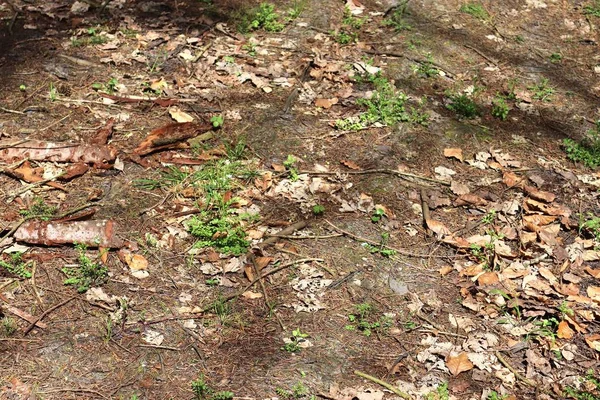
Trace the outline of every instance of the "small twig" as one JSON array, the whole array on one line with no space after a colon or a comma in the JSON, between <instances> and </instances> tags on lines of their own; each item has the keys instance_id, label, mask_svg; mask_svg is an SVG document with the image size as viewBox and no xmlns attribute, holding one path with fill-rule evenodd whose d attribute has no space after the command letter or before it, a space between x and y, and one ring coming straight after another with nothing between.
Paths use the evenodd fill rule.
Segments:
<instances>
[{"instance_id":1,"label":"small twig","mask_svg":"<svg viewBox=\"0 0 600 400\"><path fill-rule=\"evenodd\" d=\"M380 247L395 251L396 253L407 256L421 258L428 258L433 256L426 254L413 253L403 249L391 247L381 243L355 235L336 226L326 219L324 221L337 231L344 235L354 239L361 242L365 242L370 244L374 246ZM436 258L447 258L444 256L436 256Z\"/></svg>"},{"instance_id":2,"label":"small twig","mask_svg":"<svg viewBox=\"0 0 600 400\"><path fill-rule=\"evenodd\" d=\"M160 345L144 344L140 344L136 346L138 347L145 348L151 348L168 350L175 351L181 351L181 349L176 347L164 346Z\"/></svg>"},{"instance_id":3,"label":"small twig","mask_svg":"<svg viewBox=\"0 0 600 400\"><path fill-rule=\"evenodd\" d=\"M54 181L61 176L65 174L65 172L63 172L51 178L43 179L26 185L22 188L8 197L7 202L7 203L11 203L15 198L21 194L26 192L34 188Z\"/></svg>"},{"instance_id":4,"label":"small twig","mask_svg":"<svg viewBox=\"0 0 600 400\"><path fill-rule=\"evenodd\" d=\"M271 237L283 238L288 239L304 240L305 239L322 239L338 237L343 236L342 234L319 235L303 236L283 235L277 234L273 234L275 235L268 235Z\"/></svg>"},{"instance_id":5,"label":"small twig","mask_svg":"<svg viewBox=\"0 0 600 400\"><path fill-rule=\"evenodd\" d=\"M25 113L20 111L8 109L3 107L0 107L0 111L6 112L7 113L11 113L21 115L25 115Z\"/></svg>"},{"instance_id":6,"label":"small twig","mask_svg":"<svg viewBox=\"0 0 600 400\"><path fill-rule=\"evenodd\" d=\"M388 383L377 378L357 370L355 369L354 374L378 384L388 389L397 395L403 398L409 400L413 398L410 395L402 391L396 387Z\"/></svg>"},{"instance_id":7,"label":"small twig","mask_svg":"<svg viewBox=\"0 0 600 400\"><path fill-rule=\"evenodd\" d=\"M40 131L44 131L56 125L70 117L73 113L71 112L66 116L56 121L45 127L40 129Z\"/></svg>"},{"instance_id":8,"label":"small twig","mask_svg":"<svg viewBox=\"0 0 600 400\"><path fill-rule=\"evenodd\" d=\"M65 305L74 299L78 297L79 296L72 296L66 300L50 308L44 312L31 323L28 328L24 331L23 336L26 336L36 325L41 320L55 310Z\"/></svg>"},{"instance_id":9,"label":"small twig","mask_svg":"<svg viewBox=\"0 0 600 400\"><path fill-rule=\"evenodd\" d=\"M466 44L463 45L463 46L474 51L475 52L483 58L487 60L496 66L498 66L498 62L491 58L486 55L482 52L476 48Z\"/></svg>"},{"instance_id":10,"label":"small twig","mask_svg":"<svg viewBox=\"0 0 600 400\"><path fill-rule=\"evenodd\" d=\"M28 342L35 342L42 341L39 339L32 339L14 338L0 338L0 341L9 341Z\"/></svg>"},{"instance_id":11,"label":"small twig","mask_svg":"<svg viewBox=\"0 0 600 400\"><path fill-rule=\"evenodd\" d=\"M417 179L442 185L446 186L450 186L452 184L449 182L443 181L432 178L417 175L400 171L388 169L369 169L371 170L353 171L322 172L318 171L300 171L299 174L322 175L345 175L343 174L350 175L375 174L378 173L394 175L398 176L402 178L410 178Z\"/></svg>"},{"instance_id":12,"label":"small twig","mask_svg":"<svg viewBox=\"0 0 600 400\"><path fill-rule=\"evenodd\" d=\"M104 399L109 399L109 398L94 390L82 388L64 388L60 389L53 389L42 391L35 392L38 394L47 394L64 392L79 393L88 393L93 394Z\"/></svg>"},{"instance_id":13,"label":"small twig","mask_svg":"<svg viewBox=\"0 0 600 400\"><path fill-rule=\"evenodd\" d=\"M499 351L496 351L495 354L499 361L508 369L514 374L517 379L525 383L526 385L534 387L536 386L535 382L532 381L526 378L522 375L513 367L508 363L500 353Z\"/></svg>"},{"instance_id":14,"label":"small twig","mask_svg":"<svg viewBox=\"0 0 600 400\"><path fill-rule=\"evenodd\" d=\"M450 332L442 331L437 330L419 329L419 332L432 333L438 335L438 334L441 335L447 336L461 338L461 339L465 339L468 337L467 336Z\"/></svg>"},{"instance_id":15,"label":"small twig","mask_svg":"<svg viewBox=\"0 0 600 400\"><path fill-rule=\"evenodd\" d=\"M37 267L37 263L34 259L31 274L31 282L34 293L43 311L43 302L40 296L36 286L35 279Z\"/></svg>"}]
</instances>

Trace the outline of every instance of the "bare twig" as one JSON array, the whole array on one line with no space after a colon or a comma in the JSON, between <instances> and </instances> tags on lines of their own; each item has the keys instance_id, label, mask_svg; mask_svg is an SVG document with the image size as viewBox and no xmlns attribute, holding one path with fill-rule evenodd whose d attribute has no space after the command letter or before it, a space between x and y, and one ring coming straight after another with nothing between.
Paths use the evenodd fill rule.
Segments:
<instances>
[{"instance_id":1,"label":"bare twig","mask_svg":"<svg viewBox=\"0 0 600 400\"><path fill-rule=\"evenodd\" d=\"M44 312L31 323L28 328L24 331L23 336L26 336L36 325L39 322L45 317L55 310L65 305L71 301L78 297L79 296L72 296L66 300L50 308Z\"/></svg>"},{"instance_id":2,"label":"bare twig","mask_svg":"<svg viewBox=\"0 0 600 400\"><path fill-rule=\"evenodd\" d=\"M514 374L516 378L524 383L529 386L535 387L536 386L535 382L532 381L526 378L522 375L513 367L508 363L500 353L499 351L496 351L495 354L499 361L508 369Z\"/></svg>"},{"instance_id":3,"label":"bare twig","mask_svg":"<svg viewBox=\"0 0 600 400\"><path fill-rule=\"evenodd\" d=\"M39 303L43 311L43 302L40 296L36 286L35 279L37 267L37 263L34 259L33 263L31 275L31 282L33 290Z\"/></svg>"},{"instance_id":4,"label":"bare twig","mask_svg":"<svg viewBox=\"0 0 600 400\"><path fill-rule=\"evenodd\" d=\"M388 383L377 378L357 370L355 369L354 374L378 384L388 389L397 395L404 399L409 400L413 398L408 394L402 391L396 387Z\"/></svg>"},{"instance_id":5,"label":"bare twig","mask_svg":"<svg viewBox=\"0 0 600 400\"><path fill-rule=\"evenodd\" d=\"M136 346L138 347L145 348L151 348L168 350L175 351L179 351L182 349L175 347L166 346L158 345L144 344L140 344Z\"/></svg>"},{"instance_id":6,"label":"bare twig","mask_svg":"<svg viewBox=\"0 0 600 400\"><path fill-rule=\"evenodd\" d=\"M20 111L8 109L3 107L0 107L0 111L2 111L8 113L16 114L21 115L25 115L25 113Z\"/></svg>"}]
</instances>

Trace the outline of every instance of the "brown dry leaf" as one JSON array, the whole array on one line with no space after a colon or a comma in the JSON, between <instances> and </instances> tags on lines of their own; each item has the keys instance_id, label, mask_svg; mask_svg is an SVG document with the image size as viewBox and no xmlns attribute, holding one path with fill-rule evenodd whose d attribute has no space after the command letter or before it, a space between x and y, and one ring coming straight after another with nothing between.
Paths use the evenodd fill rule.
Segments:
<instances>
[{"instance_id":1,"label":"brown dry leaf","mask_svg":"<svg viewBox=\"0 0 600 400\"><path fill-rule=\"evenodd\" d=\"M483 286L495 284L499 282L499 279L497 273L493 272L489 271L491 272L486 272L480 275L477 280L478 283Z\"/></svg>"},{"instance_id":2,"label":"brown dry leaf","mask_svg":"<svg viewBox=\"0 0 600 400\"><path fill-rule=\"evenodd\" d=\"M570 339L575 335L575 331L572 330L569 325L566 321L561 321L558 326L557 333L558 337L562 339Z\"/></svg>"},{"instance_id":3,"label":"brown dry leaf","mask_svg":"<svg viewBox=\"0 0 600 400\"><path fill-rule=\"evenodd\" d=\"M550 203L554 201L556 197L553 193L548 192L544 191L541 191L534 187L525 185L523 189L530 196L534 199L540 201L547 202L545 203Z\"/></svg>"},{"instance_id":4,"label":"brown dry leaf","mask_svg":"<svg viewBox=\"0 0 600 400\"><path fill-rule=\"evenodd\" d=\"M534 243L537 239L537 234L534 232L528 232L522 231L520 235L520 239L521 243L525 245L529 243Z\"/></svg>"},{"instance_id":5,"label":"brown dry leaf","mask_svg":"<svg viewBox=\"0 0 600 400\"><path fill-rule=\"evenodd\" d=\"M600 260L600 251L596 250L585 250L583 253L582 257L583 261L596 261Z\"/></svg>"},{"instance_id":6,"label":"brown dry leaf","mask_svg":"<svg viewBox=\"0 0 600 400\"><path fill-rule=\"evenodd\" d=\"M589 286L586 290L587 295L594 300L600 302L600 287L598 286Z\"/></svg>"},{"instance_id":7,"label":"brown dry leaf","mask_svg":"<svg viewBox=\"0 0 600 400\"><path fill-rule=\"evenodd\" d=\"M509 187L518 187L523 184L524 180L526 179L522 177L518 177L515 173L511 172L504 172L503 175L503 183Z\"/></svg>"},{"instance_id":8,"label":"brown dry leaf","mask_svg":"<svg viewBox=\"0 0 600 400\"><path fill-rule=\"evenodd\" d=\"M456 356L448 356L446 361L446 365L449 370L453 376L456 376L463 372L471 370L474 366L472 362L468 358L467 353L463 352Z\"/></svg>"},{"instance_id":9,"label":"brown dry leaf","mask_svg":"<svg viewBox=\"0 0 600 400\"><path fill-rule=\"evenodd\" d=\"M148 262L147 260L143 255L139 254L130 254L125 256L125 260L131 270L136 271L142 270L146 270L148 266Z\"/></svg>"},{"instance_id":10,"label":"brown dry leaf","mask_svg":"<svg viewBox=\"0 0 600 400\"><path fill-rule=\"evenodd\" d=\"M581 325L568 315L565 314L564 316L565 320L566 321L575 328L576 331L580 333L586 333L586 329L585 326Z\"/></svg>"},{"instance_id":11,"label":"brown dry leaf","mask_svg":"<svg viewBox=\"0 0 600 400\"><path fill-rule=\"evenodd\" d=\"M2 150L0 153L0 161L7 162L13 162L17 160L27 159L35 161L74 162L81 162L94 165L100 168L107 168L111 162L114 162L118 152L113 146L107 146L40 141L34 140L30 140L26 142L4 141L0 141L0 147Z\"/></svg>"},{"instance_id":12,"label":"brown dry leaf","mask_svg":"<svg viewBox=\"0 0 600 400\"><path fill-rule=\"evenodd\" d=\"M594 335L589 335L585 337L585 340L588 345L593 349L599 352L600 352L600 334L592 334Z\"/></svg>"},{"instance_id":13,"label":"brown dry leaf","mask_svg":"<svg viewBox=\"0 0 600 400\"><path fill-rule=\"evenodd\" d=\"M462 149L458 148L447 148L445 149L444 150L444 156L448 158L455 158L462 162L464 162L464 158L463 156Z\"/></svg>"},{"instance_id":14,"label":"brown dry leaf","mask_svg":"<svg viewBox=\"0 0 600 400\"><path fill-rule=\"evenodd\" d=\"M454 270L454 268L450 266L445 266L441 268L440 268L439 272L441 276L445 276L447 275Z\"/></svg>"},{"instance_id":15,"label":"brown dry leaf","mask_svg":"<svg viewBox=\"0 0 600 400\"><path fill-rule=\"evenodd\" d=\"M342 164L347 167L353 170L361 170L361 167L357 164L354 162L350 160L342 160L341 163Z\"/></svg>"},{"instance_id":16,"label":"brown dry leaf","mask_svg":"<svg viewBox=\"0 0 600 400\"><path fill-rule=\"evenodd\" d=\"M281 164L272 163L271 166L272 167L274 171L279 172L285 172L286 170L285 166Z\"/></svg>"},{"instance_id":17,"label":"brown dry leaf","mask_svg":"<svg viewBox=\"0 0 600 400\"><path fill-rule=\"evenodd\" d=\"M578 295L580 291L580 290L579 286L573 283L568 283L570 284L555 284L554 287L560 294L568 296L571 295Z\"/></svg>"},{"instance_id":18,"label":"brown dry leaf","mask_svg":"<svg viewBox=\"0 0 600 400\"><path fill-rule=\"evenodd\" d=\"M145 155L160 150L179 147L187 140L195 137L202 133L212 130L212 124L208 123L196 123L189 122L185 123L175 123L166 125L152 130L149 134L138 146L133 153L137 155Z\"/></svg>"},{"instance_id":19,"label":"brown dry leaf","mask_svg":"<svg viewBox=\"0 0 600 400\"><path fill-rule=\"evenodd\" d=\"M273 259L272 257L266 257L262 256L264 257L256 257L255 262L256 265L259 270L259 271L263 269L270 263L274 260Z\"/></svg>"},{"instance_id":20,"label":"brown dry leaf","mask_svg":"<svg viewBox=\"0 0 600 400\"><path fill-rule=\"evenodd\" d=\"M473 194L468 193L462 195L455 200L455 205L457 206L468 205L483 206L489 203L488 202L488 201L481 197Z\"/></svg>"},{"instance_id":21,"label":"brown dry leaf","mask_svg":"<svg viewBox=\"0 0 600 400\"><path fill-rule=\"evenodd\" d=\"M176 122L181 123L192 122L194 119L194 117L184 112L177 107L172 107L168 110L170 115Z\"/></svg>"},{"instance_id":22,"label":"brown dry leaf","mask_svg":"<svg viewBox=\"0 0 600 400\"><path fill-rule=\"evenodd\" d=\"M327 109L331 108L334 105L338 103L338 99L339 98L335 97L330 99L322 98L317 98L315 101L315 106Z\"/></svg>"},{"instance_id":23,"label":"brown dry leaf","mask_svg":"<svg viewBox=\"0 0 600 400\"><path fill-rule=\"evenodd\" d=\"M250 282L254 281L255 277L254 269L252 265L250 264L245 264L244 267L244 272L247 278Z\"/></svg>"},{"instance_id":24,"label":"brown dry leaf","mask_svg":"<svg viewBox=\"0 0 600 400\"><path fill-rule=\"evenodd\" d=\"M500 256L512 258L517 256L512 252L512 250L503 240L499 240L495 242L494 243L494 248L496 253Z\"/></svg>"},{"instance_id":25,"label":"brown dry leaf","mask_svg":"<svg viewBox=\"0 0 600 400\"><path fill-rule=\"evenodd\" d=\"M592 269L591 267L587 266L586 267L584 270L590 274L592 276L597 279L600 279L600 269Z\"/></svg>"},{"instance_id":26,"label":"brown dry leaf","mask_svg":"<svg viewBox=\"0 0 600 400\"><path fill-rule=\"evenodd\" d=\"M242 296L248 299L255 299L262 298L263 296L263 294L258 292L249 291L245 291L247 292L242 293Z\"/></svg>"},{"instance_id":27,"label":"brown dry leaf","mask_svg":"<svg viewBox=\"0 0 600 400\"><path fill-rule=\"evenodd\" d=\"M426 221L427 228L428 227L432 231L439 237L446 236L451 234L451 231L441 222L434 220L430 219Z\"/></svg>"},{"instance_id":28,"label":"brown dry leaf","mask_svg":"<svg viewBox=\"0 0 600 400\"><path fill-rule=\"evenodd\" d=\"M538 271L542 277L543 277L547 280L552 284L556 283L558 280L556 276L546 267L540 266L538 269Z\"/></svg>"},{"instance_id":29,"label":"brown dry leaf","mask_svg":"<svg viewBox=\"0 0 600 400\"><path fill-rule=\"evenodd\" d=\"M254 180L254 183L257 188L263 192L265 192L272 186L273 182L273 176L272 172L268 171L264 173L259 177Z\"/></svg>"},{"instance_id":30,"label":"brown dry leaf","mask_svg":"<svg viewBox=\"0 0 600 400\"><path fill-rule=\"evenodd\" d=\"M524 228L532 232L536 232L543 226L550 224L556 220L555 216L542 215L536 214L531 215L527 215L522 217Z\"/></svg>"},{"instance_id":31,"label":"brown dry leaf","mask_svg":"<svg viewBox=\"0 0 600 400\"><path fill-rule=\"evenodd\" d=\"M453 180L451 184L450 188L453 193L457 195L464 195L469 193L470 191L469 187L467 185Z\"/></svg>"},{"instance_id":32,"label":"brown dry leaf","mask_svg":"<svg viewBox=\"0 0 600 400\"><path fill-rule=\"evenodd\" d=\"M476 276L482 273L484 271L483 267L484 265L483 263L481 264L475 264L467 267L463 269L460 273L461 276Z\"/></svg>"}]
</instances>

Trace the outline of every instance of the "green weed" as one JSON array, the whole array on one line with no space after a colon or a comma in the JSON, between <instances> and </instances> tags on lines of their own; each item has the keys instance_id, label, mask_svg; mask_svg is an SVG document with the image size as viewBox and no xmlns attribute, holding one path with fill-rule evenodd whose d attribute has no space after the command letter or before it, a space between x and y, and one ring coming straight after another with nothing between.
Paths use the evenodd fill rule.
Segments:
<instances>
[{"instance_id":1,"label":"green weed","mask_svg":"<svg viewBox=\"0 0 600 400\"><path fill-rule=\"evenodd\" d=\"M407 8L408 0L403 0L400 4L396 6L394 10L388 18L383 21L383 26L389 26L393 27L396 32L407 30L411 30L413 28L405 21L405 17Z\"/></svg>"},{"instance_id":2,"label":"green weed","mask_svg":"<svg viewBox=\"0 0 600 400\"><path fill-rule=\"evenodd\" d=\"M449 109L453 111L457 114L459 118L472 119L479 115L479 110L477 105L468 95L464 94L458 95L451 95L449 98L451 103L446 106Z\"/></svg>"},{"instance_id":3,"label":"green weed","mask_svg":"<svg viewBox=\"0 0 600 400\"><path fill-rule=\"evenodd\" d=\"M426 78L434 77L439 75L439 71L433 64L432 58L430 54L427 60L428 61L420 63L413 68L415 72L418 76Z\"/></svg>"},{"instance_id":4,"label":"green weed","mask_svg":"<svg viewBox=\"0 0 600 400\"><path fill-rule=\"evenodd\" d=\"M27 86L25 84L21 84L19 87L19 89L22 93L23 92L27 91Z\"/></svg>"},{"instance_id":5,"label":"green weed","mask_svg":"<svg viewBox=\"0 0 600 400\"><path fill-rule=\"evenodd\" d=\"M509 107L504 96L496 95L492 102L492 107L491 114L496 118L498 118L504 121L507 117L509 112Z\"/></svg>"},{"instance_id":6,"label":"green weed","mask_svg":"<svg viewBox=\"0 0 600 400\"><path fill-rule=\"evenodd\" d=\"M295 164L296 164L297 160L293 155L289 154L288 155L285 161L284 159L283 165L288 172L291 181L297 181L299 176L298 170Z\"/></svg>"},{"instance_id":7,"label":"green weed","mask_svg":"<svg viewBox=\"0 0 600 400\"><path fill-rule=\"evenodd\" d=\"M375 246L368 243L363 243L363 247L368 250L372 254L376 254L376 253L380 254L385 257L390 257L395 256L397 252L393 250L386 247L387 243L389 240L389 233L383 232L381 235L380 246Z\"/></svg>"},{"instance_id":8,"label":"green weed","mask_svg":"<svg viewBox=\"0 0 600 400\"><path fill-rule=\"evenodd\" d=\"M368 337L375 331L380 331L389 328L392 324L391 319L384 317L380 319L373 318L374 311L372 307L369 303L362 303L355 305L355 312L348 315L349 324L345 326L345 329L350 330L358 330L364 335Z\"/></svg>"},{"instance_id":9,"label":"green weed","mask_svg":"<svg viewBox=\"0 0 600 400\"><path fill-rule=\"evenodd\" d=\"M533 92L533 99L548 102L552 101L552 96L555 92L555 89L549 85L549 79L543 78L539 83L527 88Z\"/></svg>"},{"instance_id":10,"label":"green weed","mask_svg":"<svg viewBox=\"0 0 600 400\"><path fill-rule=\"evenodd\" d=\"M97 91L102 90L106 91L109 94L113 94L116 90L116 88L118 84L118 80L115 78L111 78L106 84L100 83L93 83L92 85L92 89Z\"/></svg>"},{"instance_id":11,"label":"green weed","mask_svg":"<svg viewBox=\"0 0 600 400\"><path fill-rule=\"evenodd\" d=\"M14 318L6 316L1 319L0 324L2 328L2 336L6 337L10 337L11 336L17 331L18 327L17 323Z\"/></svg>"},{"instance_id":12,"label":"green weed","mask_svg":"<svg viewBox=\"0 0 600 400\"><path fill-rule=\"evenodd\" d=\"M234 397L234 393L229 391L221 391L215 393L213 389L206 383L204 375L200 374L197 379L191 382L191 388L194 395L194 400L232 400Z\"/></svg>"},{"instance_id":13,"label":"green weed","mask_svg":"<svg viewBox=\"0 0 600 400\"><path fill-rule=\"evenodd\" d=\"M578 142L571 139L563 139L563 145L567 154L567 158L575 162L580 162L588 167L593 168L600 166L600 120L595 122L595 129L588 130L585 135L582 141Z\"/></svg>"},{"instance_id":14,"label":"green weed","mask_svg":"<svg viewBox=\"0 0 600 400\"><path fill-rule=\"evenodd\" d=\"M35 198L33 202L29 208L25 210L20 210L19 214L25 218L30 219L36 218L43 221L47 221L51 219L56 213L57 207L50 206L46 204L42 198Z\"/></svg>"},{"instance_id":15,"label":"green weed","mask_svg":"<svg viewBox=\"0 0 600 400\"><path fill-rule=\"evenodd\" d=\"M55 101L58 97L58 91L55 85L51 82L50 81L49 88L49 98L51 102Z\"/></svg>"},{"instance_id":16,"label":"green weed","mask_svg":"<svg viewBox=\"0 0 600 400\"><path fill-rule=\"evenodd\" d=\"M108 268L101 263L92 261L86 254L87 246L80 244L75 246L78 253L78 266L73 268L67 267L63 267L62 272L68 277L64 282L65 285L71 285L76 287L79 293L85 293L91 286L103 284L108 278Z\"/></svg>"},{"instance_id":17,"label":"green weed","mask_svg":"<svg viewBox=\"0 0 600 400\"><path fill-rule=\"evenodd\" d=\"M486 400L503 400L507 398L509 396L507 395L501 395L497 393L498 392L492 390L488 395L486 398Z\"/></svg>"},{"instance_id":18,"label":"green weed","mask_svg":"<svg viewBox=\"0 0 600 400\"><path fill-rule=\"evenodd\" d=\"M25 263L22 259L22 252L11 253L9 261L0 260L0 266L8 272L22 279L29 279L32 275L28 268L28 263Z\"/></svg>"},{"instance_id":19,"label":"green weed","mask_svg":"<svg viewBox=\"0 0 600 400\"><path fill-rule=\"evenodd\" d=\"M216 116L211 117L210 121L213 127L216 128L222 127L224 122L224 117L220 115L216 115Z\"/></svg>"},{"instance_id":20,"label":"green weed","mask_svg":"<svg viewBox=\"0 0 600 400\"><path fill-rule=\"evenodd\" d=\"M277 395L281 398L286 400L299 399L308 395L309 390L302 382L298 382L292 386L291 390L287 390L282 388L276 388L275 391Z\"/></svg>"},{"instance_id":21,"label":"green weed","mask_svg":"<svg viewBox=\"0 0 600 400\"><path fill-rule=\"evenodd\" d=\"M243 19L240 23L239 28L243 33L254 30L262 29L268 32L281 32L286 25L280 21L280 17L275 11L275 5L270 3L261 3L258 7L252 11L247 15L243 17Z\"/></svg>"},{"instance_id":22,"label":"green weed","mask_svg":"<svg viewBox=\"0 0 600 400\"><path fill-rule=\"evenodd\" d=\"M489 14L485 9L482 4L475 2L471 2L462 5L459 10L459 11L470 15L480 20L484 21L489 19Z\"/></svg>"},{"instance_id":23,"label":"green weed","mask_svg":"<svg viewBox=\"0 0 600 400\"><path fill-rule=\"evenodd\" d=\"M491 209L482 217L481 222L484 224L488 225L493 224L497 217L497 212L495 209Z\"/></svg>"},{"instance_id":24,"label":"green weed","mask_svg":"<svg viewBox=\"0 0 600 400\"><path fill-rule=\"evenodd\" d=\"M78 47L90 45L97 45L106 43L108 41L108 37L104 35L100 35L101 31L101 27L91 27L86 30L87 36L80 38L72 38L71 43L72 47Z\"/></svg>"},{"instance_id":25,"label":"green weed","mask_svg":"<svg viewBox=\"0 0 600 400\"><path fill-rule=\"evenodd\" d=\"M582 388L577 388L569 386L564 388L564 395L576 400L600 400L600 376L597 376L593 369L587 370L586 377L579 378L581 383Z\"/></svg>"},{"instance_id":26,"label":"green weed","mask_svg":"<svg viewBox=\"0 0 600 400\"><path fill-rule=\"evenodd\" d=\"M439 385L434 392L432 392L428 393L425 397L426 400L449 400L449 393L448 384L449 383L445 382Z\"/></svg>"},{"instance_id":27,"label":"green weed","mask_svg":"<svg viewBox=\"0 0 600 400\"><path fill-rule=\"evenodd\" d=\"M345 7L343 16L342 21L342 26L338 32L330 32L335 41L343 45L352 43L358 41L358 30L360 30L368 18L359 18L354 16L349 8Z\"/></svg>"},{"instance_id":28,"label":"green weed","mask_svg":"<svg viewBox=\"0 0 600 400\"><path fill-rule=\"evenodd\" d=\"M293 353L301 351L300 343L306 338L310 335L301 332L299 328L292 331L292 335L290 338L290 342L286 343L281 349L285 351Z\"/></svg>"},{"instance_id":29,"label":"green weed","mask_svg":"<svg viewBox=\"0 0 600 400\"><path fill-rule=\"evenodd\" d=\"M588 5L583 7L583 13L586 15L590 15L596 17L600 17L600 0L594 0L592 5Z\"/></svg>"},{"instance_id":30,"label":"green weed","mask_svg":"<svg viewBox=\"0 0 600 400\"><path fill-rule=\"evenodd\" d=\"M325 208L323 205L317 204L312 207L312 211L313 215L318 216L324 214L325 210Z\"/></svg>"},{"instance_id":31,"label":"green weed","mask_svg":"<svg viewBox=\"0 0 600 400\"><path fill-rule=\"evenodd\" d=\"M585 232L591 234L596 241L600 243L600 218L589 212L585 218L581 214L579 217L579 235Z\"/></svg>"},{"instance_id":32,"label":"green weed","mask_svg":"<svg viewBox=\"0 0 600 400\"><path fill-rule=\"evenodd\" d=\"M552 53L549 58L552 63L559 63L561 62L563 57L562 56L560 53Z\"/></svg>"}]
</instances>

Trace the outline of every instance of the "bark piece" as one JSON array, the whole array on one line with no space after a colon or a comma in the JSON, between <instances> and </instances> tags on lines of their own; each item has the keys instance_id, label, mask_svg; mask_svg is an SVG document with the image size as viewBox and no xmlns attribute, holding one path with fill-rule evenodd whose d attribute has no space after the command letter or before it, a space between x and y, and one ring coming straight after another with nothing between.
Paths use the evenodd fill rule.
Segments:
<instances>
[{"instance_id":1,"label":"bark piece","mask_svg":"<svg viewBox=\"0 0 600 400\"><path fill-rule=\"evenodd\" d=\"M115 159L118 151L113 147L109 146L92 145L84 144L52 142L30 140L24 143L13 141L0 141L0 161L9 163L26 158L36 161L69 162L92 164L100 168L108 168Z\"/></svg>"},{"instance_id":2,"label":"bark piece","mask_svg":"<svg viewBox=\"0 0 600 400\"><path fill-rule=\"evenodd\" d=\"M78 243L93 247L119 248L123 246L125 242L116 236L115 222L111 220L91 220L87 221L74 221L64 222L42 221L30 221L26 222L19 227L14 234L15 240L32 244L40 244L49 246L65 244L71 244Z\"/></svg>"}]
</instances>

